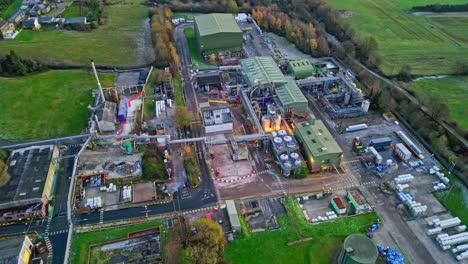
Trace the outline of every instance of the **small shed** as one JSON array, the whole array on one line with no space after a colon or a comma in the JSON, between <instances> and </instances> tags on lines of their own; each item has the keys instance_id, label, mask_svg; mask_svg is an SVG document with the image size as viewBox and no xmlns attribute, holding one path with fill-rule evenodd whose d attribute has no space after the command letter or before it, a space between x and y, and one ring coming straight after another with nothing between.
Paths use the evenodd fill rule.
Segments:
<instances>
[{"instance_id":1,"label":"small shed","mask_svg":"<svg viewBox=\"0 0 468 264\"><path fill-rule=\"evenodd\" d=\"M241 227L239 218L235 204L233 200L226 200L226 206L228 214L228 216L233 232L239 232L241 231Z\"/></svg>"}]
</instances>

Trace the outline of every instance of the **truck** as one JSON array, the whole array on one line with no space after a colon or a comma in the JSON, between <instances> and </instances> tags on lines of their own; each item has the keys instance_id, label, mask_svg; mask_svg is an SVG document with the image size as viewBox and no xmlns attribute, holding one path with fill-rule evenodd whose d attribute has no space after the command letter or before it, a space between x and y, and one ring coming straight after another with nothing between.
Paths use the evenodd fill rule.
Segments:
<instances>
[{"instance_id":1,"label":"truck","mask_svg":"<svg viewBox=\"0 0 468 264\"><path fill-rule=\"evenodd\" d=\"M397 156L402 160L406 162L409 161L412 155L412 153L401 143L399 143L395 145L394 151Z\"/></svg>"},{"instance_id":2,"label":"truck","mask_svg":"<svg viewBox=\"0 0 468 264\"><path fill-rule=\"evenodd\" d=\"M392 142L391 138L387 137L381 137L383 138L379 138L373 139L371 140L369 145L375 148L376 149L383 149L387 147L389 147Z\"/></svg>"}]
</instances>

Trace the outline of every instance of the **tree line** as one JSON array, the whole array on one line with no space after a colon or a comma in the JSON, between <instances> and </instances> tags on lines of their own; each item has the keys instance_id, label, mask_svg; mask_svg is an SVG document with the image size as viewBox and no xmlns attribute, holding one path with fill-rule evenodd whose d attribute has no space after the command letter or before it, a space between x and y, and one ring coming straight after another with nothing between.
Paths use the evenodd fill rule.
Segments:
<instances>
[{"instance_id":1,"label":"tree line","mask_svg":"<svg viewBox=\"0 0 468 264\"><path fill-rule=\"evenodd\" d=\"M19 57L14 51L10 51L10 53L6 55L0 55L0 75L6 77L19 76L23 76L29 73L36 72L40 71L44 69L42 65L34 60L26 59Z\"/></svg>"},{"instance_id":2,"label":"tree line","mask_svg":"<svg viewBox=\"0 0 468 264\"><path fill-rule=\"evenodd\" d=\"M173 75L177 75L178 69L179 57L176 50L174 37L173 32L173 27L171 21L172 13L171 9L167 6L163 5L152 9L151 12L151 35L154 49L156 57L154 63L156 67L162 68L166 67L170 67Z\"/></svg>"},{"instance_id":3,"label":"tree line","mask_svg":"<svg viewBox=\"0 0 468 264\"><path fill-rule=\"evenodd\" d=\"M466 4L459 5L441 4L435 4L423 6L415 6L411 8L411 11L426 12L467 12L468 10L468 3Z\"/></svg>"}]
</instances>

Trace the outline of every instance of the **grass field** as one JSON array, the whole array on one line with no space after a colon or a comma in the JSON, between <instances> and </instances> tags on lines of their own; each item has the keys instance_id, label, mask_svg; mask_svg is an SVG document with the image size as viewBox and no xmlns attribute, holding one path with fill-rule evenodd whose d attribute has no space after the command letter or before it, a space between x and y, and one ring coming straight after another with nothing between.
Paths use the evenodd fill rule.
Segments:
<instances>
[{"instance_id":1,"label":"grass field","mask_svg":"<svg viewBox=\"0 0 468 264\"><path fill-rule=\"evenodd\" d=\"M140 224L119 228L109 230L75 234L73 237L73 241L71 254L70 259L70 263L79 264L86 264L89 250L89 246L100 243L110 240L114 240L120 238L126 237L129 232L131 232L148 228L162 225L162 222L158 221L151 222ZM161 232L161 240L164 248L164 240L165 232Z\"/></svg>"},{"instance_id":2,"label":"grass field","mask_svg":"<svg viewBox=\"0 0 468 264\"><path fill-rule=\"evenodd\" d=\"M446 0L438 1L432 0L428 1L422 0L409 1L399 0L395 1L389 0L350 0L346 1L336 0L327 0L332 6L340 10L351 10L354 14L344 20L351 24L359 36L373 36L378 42L378 53L382 56L383 62L380 69L387 75L394 75L400 70L401 66L406 64L411 66L413 74L424 75L453 73L457 61L468 61L468 49L454 41L438 29L431 26L424 17L419 17L404 11L412 6L425 5L437 2L442 3L460 4L467 1L461 0Z\"/></svg>"},{"instance_id":3,"label":"grass field","mask_svg":"<svg viewBox=\"0 0 468 264\"><path fill-rule=\"evenodd\" d=\"M80 8L79 3L76 2L72 4L72 5L65 9L61 16L66 18L67 17L75 17L86 16L88 12L89 8L87 6L83 6L82 8L82 12L80 15Z\"/></svg>"},{"instance_id":4,"label":"grass field","mask_svg":"<svg viewBox=\"0 0 468 264\"><path fill-rule=\"evenodd\" d=\"M440 192L435 192L434 194L437 198L447 209L451 211L452 214L460 218L463 224L468 225L468 190L459 180L454 177L449 177L451 181L454 186L450 191L450 189L446 191Z\"/></svg>"},{"instance_id":5,"label":"grass field","mask_svg":"<svg viewBox=\"0 0 468 264\"><path fill-rule=\"evenodd\" d=\"M193 65L197 65L197 68L201 70L205 70L214 69L217 67L206 63L201 59L195 42L194 29L190 27L189 27L185 29L185 34L189 48L190 55L191 59Z\"/></svg>"},{"instance_id":6,"label":"grass field","mask_svg":"<svg viewBox=\"0 0 468 264\"><path fill-rule=\"evenodd\" d=\"M89 111L86 107L93 101L89 90L96 89L96 84L92 73L80 70L70 70L68 71L51 71L30 75L25 77L7 78L0 78L0 89L2 93L0 97L0 138L13 141L24 140L36 140L78 134L85 127ZM100 74L100 81L104 87L112 86L115 76L110 74Z\"/></svg>"},{"instance_id":7,"label":"grass field","mask_svg":"<svg viewBox=\"0 0 468 264\"><path fill-rule=\"evenodd\" d=\"M185 106L185 102L183 97L183 93L182 84L180 79L174 79L174 94L175 98L176 106Z\"/></svg>"},{"instance_id":8,"label":"grass field","mask_svg":"<svg viewBox=\"0 0 468 264\"><path fill-rule=\"evenodd\" d=\"M312 225L305 223L305 221L298 223L299 219L294 219L303 237L312 237L312 240L288 246L286 243L300 239L290 219L287 215L279 215L278 218L281 227L277 230L252 233L248 236L242 235L237 236L233 242L229 243L225 253L227 260L234 264L245 263L280 263L284 264L317 263L331 263L333 253L343 242L347 235L355 233L362 233L363 228L376 221L377 217L376 213L371 213L350 218L337 220L316 225Z\"/></svg>"},{"instance_id":9,"label":"grass field","mask_svg":"<svg viewBox=\"0 0 468 264\"><path fill-rule=\"evenodd\" d=\"M149 8L142 5L113 5L106 7L109 17L106 24L91 32L63 31L41 31L23 30L14 41L4 41L0 42L0 53L5 54L13 50L21 56L37 59L44 63L52 64L56 63L63 64L74 64L87 65L92 58L99 65L110 65L114 66L125 65L145 64L152 61L152 54L151 45L146 45L143 37L149 34L144 34L145 24L145 20L148 16ZM152 43L148 35L147 37L148 43Z\"/></svg>"},{"instance_id":10,"label":"grass field","mask_svg":"<svg viewBox=\"0 0 468 264\"><path fill-rule=\"evenodd\" d=\"M448 77L436 79L423 79L411 82L407 88L420 94L427 94L439 99L448 104L448 105L452 119L457 122L459 126L468 129L467 107L468 105L468 76L456 76L452 77Z\"/></svg>"}]
</instances>

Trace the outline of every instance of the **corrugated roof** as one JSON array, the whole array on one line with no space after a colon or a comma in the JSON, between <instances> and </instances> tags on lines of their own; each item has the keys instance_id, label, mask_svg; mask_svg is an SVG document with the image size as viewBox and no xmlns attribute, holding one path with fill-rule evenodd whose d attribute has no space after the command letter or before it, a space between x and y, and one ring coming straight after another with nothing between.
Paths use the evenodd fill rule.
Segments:
<instances>
[{"instance_id":1,"label":"corrugated roof","mask_svg":"<svg viewBox=\"0 0 468 264\"><path fill-rule=\"evenodd\" d=\"M337 143L328 130L325 126L323 122L319 120L312 120L310 121L295 123L296 127L295 132L299 137L301 137L304 144L313 156L318 156L326 154L331 154L342 153L342 150Z\"/></svg>"},{"instance_id":2,"label":"corrugated roof","mask_svg":"<svg viewBox=\"0 0 468 264\"><path fill-rule=\"evenodd\" d=\"M276 64L272 57L250 57L252 58L242 59L240 63L243 71L246 76L251 84L255 84L259 82L263 85L266 85L271 83L280 84L284 84L287 82L284 76L281 71Z\"/></svg>"},{"instance_id":3,"label":"corrugated roof","mask_svg":"<svg viewBox=\"0 0 468 264\"><path fill-rule=\"evenodd\" d=\"M292 77L285 77L287 83L283 85L280 87L276 88L276 93L278 97L284 108L286 106L290 106L297 103L303 103L307 104L308 102L306 98L303 94L300 89L296 84Z\"/></svg>"},{"instance_id":4,"label":"corrugated roof","mask_svg":"<svg viewBox=\"0 0 468 264\"><path fill-rule=\"evenodd\" d=\"M214 13L210 14L202 15L195 17L195 22L197 26L200 36L212 35L213 34L225 32L242 32L240 28L234 18L232 14L218 13Z\"/></svg>"}]
</instances>

